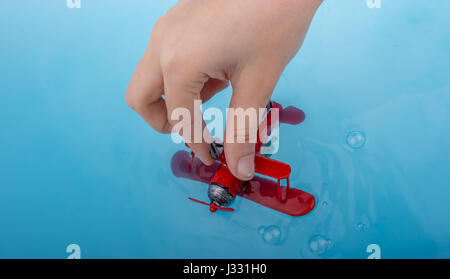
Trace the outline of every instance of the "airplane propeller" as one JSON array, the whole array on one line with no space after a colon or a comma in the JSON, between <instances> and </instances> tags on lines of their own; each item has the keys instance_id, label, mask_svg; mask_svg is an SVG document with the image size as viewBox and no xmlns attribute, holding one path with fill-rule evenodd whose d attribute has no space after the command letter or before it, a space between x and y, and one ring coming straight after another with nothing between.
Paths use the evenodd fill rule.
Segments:
<instances>
[{"instance_id":1,"label":"airplane propeller","mask_svg":"<svg viewBox=\"0 0 450 279\"><path fill-rule=\"evenodd\" d=\"M210 211L213 212L217 211L218 210L232 212L234 211L234 209L230 207L225 207L217 206L216 204L212 203L207 203L193 198L189 197L190 200L198 203L206 205L210 207Z\"/></svg>"}]
</instances>

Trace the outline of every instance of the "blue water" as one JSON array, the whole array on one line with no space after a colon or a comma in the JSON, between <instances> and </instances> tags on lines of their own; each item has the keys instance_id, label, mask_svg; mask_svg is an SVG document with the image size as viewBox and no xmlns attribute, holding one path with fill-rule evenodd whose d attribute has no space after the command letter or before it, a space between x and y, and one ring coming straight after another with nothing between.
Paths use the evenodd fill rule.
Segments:
<instances>
[{"instance_id":1,"label":"blue water","mask_svg":"<svg viewBox=\"0 0 450 279\"><path fill-rule=\"evenodd\" d=\"M280 127L280 152L273 157L293 165L291 184L313 194L318 201L314 211L303 217L290 217L242 199L235 200L236 213L210 213L206 208L187 200L188 195L206 200L206 185L174 177L170 169L171 156L184 146L172 143L169 136L153 132L124 102L124 94L133 71L146 46L153 24L175 1L127 1L81 0L81 9L68 9L65 0L41 1L3 1L0 6L0 258L66 258L68 244L79 244L82 258L368 258L367 246L374 244L382 258L450 258L450 30L450 0L383 0L381 9L368 9L365 0L327 0L318 11L302 50L287 68L274 92L274 99L284 105L293 105L305 111L306 119L301 125ZM204 107L222 106L229 100L231 92L227 90Z\"/></svg>"}]
</instances>

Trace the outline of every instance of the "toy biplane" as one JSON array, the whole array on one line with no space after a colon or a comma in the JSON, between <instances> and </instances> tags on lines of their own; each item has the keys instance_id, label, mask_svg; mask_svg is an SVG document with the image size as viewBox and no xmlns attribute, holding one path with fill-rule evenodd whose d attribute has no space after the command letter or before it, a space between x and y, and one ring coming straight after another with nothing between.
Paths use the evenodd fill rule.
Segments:
<instances>
[{"instance_id":1,"label":"toy biplane","mask_svg":"<svg viewBox=\"0 0 450 279\"><path fill-rule=\"evenodd\" d=\"M182 177L197 181L204 182L209 184L208 196L210 200L209 203L193 198L188 198L195 202L209 206L210 211L214 212L218 210L225 211L235 211L229 206L236 196L240 196L264 206L292 216L301 216L310 212L315 207L315 200L313 195L295 188L290 187L289 177L291 173L291 167L287 164L259 154L263 144L260 140L258 129L258 141L255 147L255 175L253 179L249 181L242 181L234 177L226 165L226 161L223 150L223 144L215 142L211 144L210 151L211 157L217 161L211 166L204 165L200 160L196 158L193 152L179 151L173 156L171 164L172 170L175 176ZM272 127L272 108L279 108L279 123L285 123L293 125L301 123L305 117L303 111L291 106L283 108L278 103L271 101L268 106L265 121L268 121L265 127ZM266 134L270 135L271 132L269 128ZM284 187L281 183L286 182ZM261 178L258 174L265 176ZM265 177L274 178L269 179Z\"/></svg>"}]
</instances>

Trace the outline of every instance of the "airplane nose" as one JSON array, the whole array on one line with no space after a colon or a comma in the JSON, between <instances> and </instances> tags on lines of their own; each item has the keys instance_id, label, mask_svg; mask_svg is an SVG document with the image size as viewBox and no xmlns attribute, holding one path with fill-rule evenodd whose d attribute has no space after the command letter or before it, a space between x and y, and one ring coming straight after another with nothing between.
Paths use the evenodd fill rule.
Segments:
<instances>
[{"instance_id":1,"label":"airplane nose","mask_svg":"<svg viewBox=\"0 0 450 279\"><path fill-rule=\"evenodd\" d=\"M215 204L217 206L225 206L231 203L234 198L233 197L229 192L227 188L224 187L217 184L210 184L208 192L208 196L211 200L211 202Z\"/></svg>"}]
</instances>

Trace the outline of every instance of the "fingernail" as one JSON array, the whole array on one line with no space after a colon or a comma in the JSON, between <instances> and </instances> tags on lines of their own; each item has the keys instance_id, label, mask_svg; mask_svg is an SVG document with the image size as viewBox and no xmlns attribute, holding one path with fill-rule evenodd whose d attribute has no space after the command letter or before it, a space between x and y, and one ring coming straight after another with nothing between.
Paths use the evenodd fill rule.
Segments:
<instances>
[{"instance_id":1,"label":"fingernail","mask_svg":"<svg viewBox=\"0 0 450 279\"><path fill-rule=\"evenodd\" d=\"M237 171L239 176L242 178L249 179L253 176L254 170L254 156L255 155L251 154L240 158L240 160L238 162L238 167Z\"/></svg>"}]
</instances>

